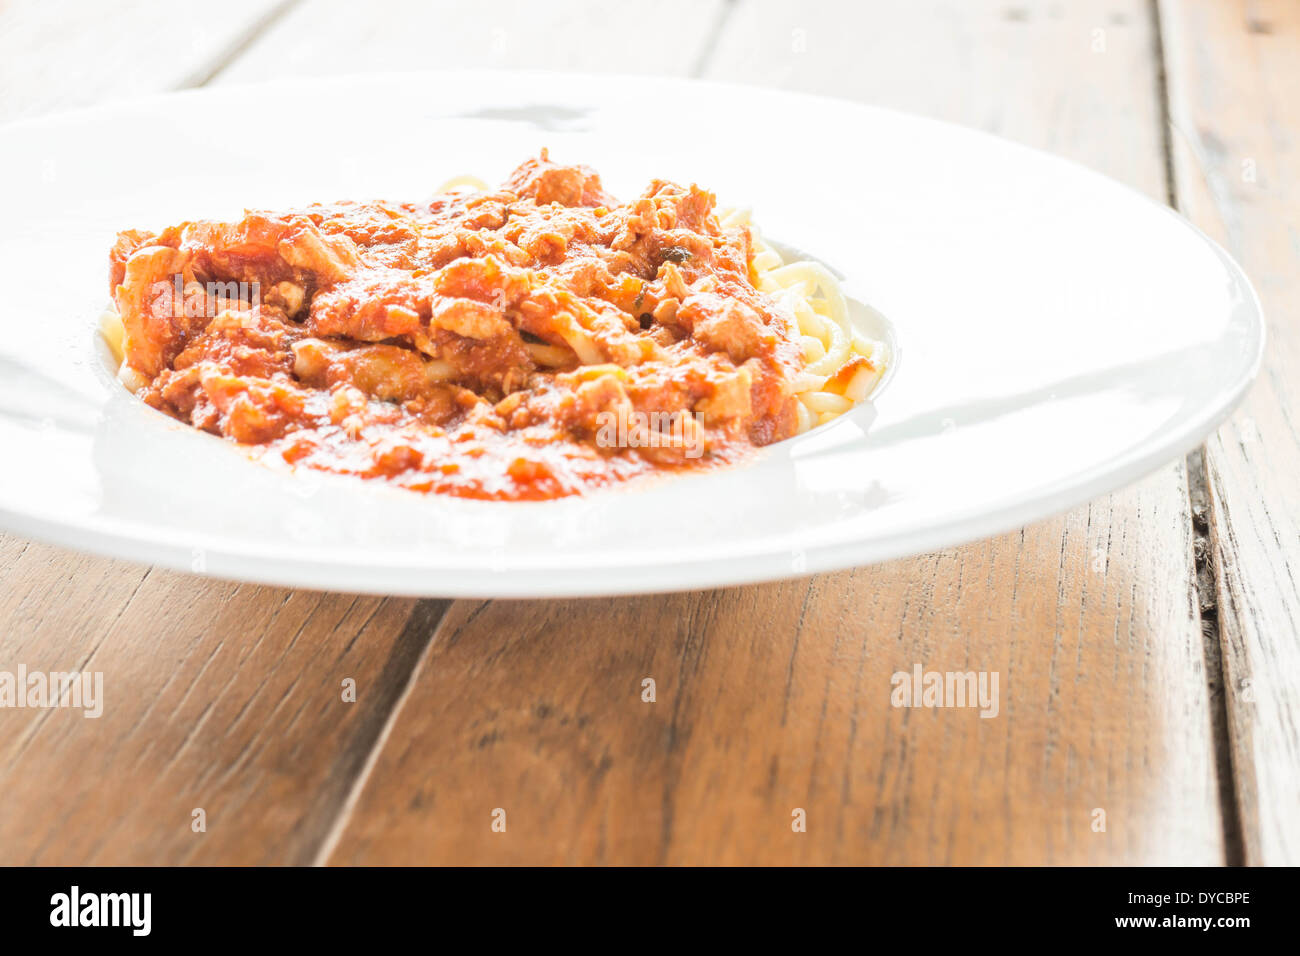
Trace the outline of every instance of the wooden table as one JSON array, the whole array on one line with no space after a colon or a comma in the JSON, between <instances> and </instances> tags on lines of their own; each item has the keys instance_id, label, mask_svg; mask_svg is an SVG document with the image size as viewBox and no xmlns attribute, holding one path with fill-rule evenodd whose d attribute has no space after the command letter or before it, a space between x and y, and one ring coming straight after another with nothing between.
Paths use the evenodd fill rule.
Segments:
<instances>
[{"instance_id":1,"label":"wooden table","mask_svg":"<svg viewBox=\"0 0 1300 956\"><path fill-rule=\"evenodd\" d=\"M1270 318L1267 364L1243 409L1202 448L1129 489L1009 535L890 564L757 587L620 600L447 602L295 591L204 579L0 537L0 669L102 670L108 701L98 721L67 710L0 710L0 863L894 863L923 864L1300 863L1300 197L1300 6L1287 1L1144 0L848 3L659 0L651 6L578 0L530 4L235 0L210 5L148 0L77 4L11 0L0 4L0 120L155 91L306 73L483 66L661 73L781 87L893 106L966 124L1071 157L1171 204L1226 246L1251 274ZM1001 673L1001 714L891 708L889 675L919 663L929 669ZM275 107L248 127L293 128ZM642 702L643 678L656 679L656 702ZM791 829L796 807L806 812L806 833ZM495 809L506 810L506 832L493 831Z\"/></svg>"}]
</instances>

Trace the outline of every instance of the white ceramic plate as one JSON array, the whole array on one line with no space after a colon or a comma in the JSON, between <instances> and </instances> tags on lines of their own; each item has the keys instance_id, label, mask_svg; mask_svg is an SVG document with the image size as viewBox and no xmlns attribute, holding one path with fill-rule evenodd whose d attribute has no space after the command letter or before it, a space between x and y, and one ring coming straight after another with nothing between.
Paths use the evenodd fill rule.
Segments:
<instances>
[{"instance_id":1,"label":"white ceramic plate","mask_svg":"<svg viewBox=\"0 0 1300 956\"><path fill-rule=\"evenodd\" d=\"M690 589L779 578L923 552L1014 528L1127 484L1194 447L1238 402L1258 368L1264 336L1260 308L1246 277L1221 249L1168 210L1082 167L969 130L844 102L737 87L637 78L455 73L315 80L172 95L0 128L0 523L8 531L81 549L228 578L351 591L452 596L561 596ZM146 408L114 381L95 324L107 299L107 252L117 230L342 198L421 198L449 176L470 171L495 182L543 145L558 159L594 165L617 196L631 197L653 176L703 183L728 203L750 205L768 237L823 261L842 274L862 321L888 316L898 348L897 366L875 403L803 436L768 448L749 465L545 503L488 503L414 494L338 476L266 468L227 444ZM282 118L270 132L257 119L270 103Z\"/></svg>"}]
</instances>

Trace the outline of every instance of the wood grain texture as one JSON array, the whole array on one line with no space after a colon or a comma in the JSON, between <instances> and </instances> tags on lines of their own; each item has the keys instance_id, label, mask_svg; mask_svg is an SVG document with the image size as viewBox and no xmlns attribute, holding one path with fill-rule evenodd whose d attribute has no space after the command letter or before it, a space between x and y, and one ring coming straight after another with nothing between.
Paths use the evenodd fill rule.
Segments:
<instances>
[{"instance_id":1,"label":"wood grain texture","mask_svg":"<svg viewBox=\"0 0 1300 956\"><path fill-rule=\"evenodd\" d=\"M1217 863L1226 858L1195 585L1186 471L1175 463L1132 489L1011 535L907 561L775 585L631 600L457 603L444 620L327 855L328 862L915 863ZM1153 25L1143 3L801 4L734 4L704 66L704 75L859 98L965 122L1070 155L1160 198L1166 190ZM969 712L892 708L890 675L919 665L930 671L996 671L1000 680L1000 716L986 721ZM807 813L807 833L791 832L796 807ZM656 702L641 700L643 679L656 681ZM495 810L505 810L506 832L491 829Z\"/></svg>"},{"instance_id":2,"label":"wood grain texture","mask_svg":"<svg viewBox=\"0 0 1300 956\"><path fill-rule=\"evenodd\" d=\"M222 0L219 16L205 0L116 0L110 3L69 0L8 0L0 5L0 121L96 103L112 97L141 95L197 85L286 9L293 0Z\"/></svg>"},{"instance_id":3,"label":"wood grain texture","mask_svg":"<svg viewBox=\"0 0 1300 956\"><path fill-rule=\"evenodd\" d=\"M220 82L243 82L290 75L331 75L354 72L454 69L537 69L689 75L704 52L723 6L722 0L658 0L651 9L601 0L567 0L561 3L538 3L527 0L478 0L472 3L431 3L420 0L391 0L378 6L342 0L306 0L222 71Z\"/></svg>"},{"instance_id":4,"label":"wood grain texture","mask_svg":"<svg viewBox=\"0 0 1300 956\"><path fill-rule=\"evenodd\" d=\"M0 863L309 862L323 841L443 607L442 603L371 599L216 582L70 552L0 535L0 671L96 670L104 673L105 716L89 720L72 711L0 710ZM235 0L214 19L207 4L136 1L122 4L7 3L0 10L0 115L18 115L195 84L219 67L285 6L281 3ZM206 834L191 831L191 811L200 806L209 814ZM342 703L340 684L346 676L357 682L357 703Z\"/></svg>"},{"instance_id":5,"label":"wood grain texture","mask_svg":"<svg viewBox=\"0 0 1300 956\"><path fill-rule=\"evenodd\" d=\"M4 670L102 672L103 715L92 719L73 709L0 711L0 864L11 864L308 863L315 857L443 608L423 601L413 617L409 601L285 591L201 580L169 572L141 570L135 583L107 560L75 557L31 544L4 571L25 582L42 582L46 592L6 590L0 613L11 624L2 648ZM344 701L343 681L356 681L356 702ZM204 810L206 832L192 830L195 809ZM105 590L87 593L85 581L100 582Z\"/></svg>"},{"instance_id":6,"label":"wood grain texture","mask_svg":"<svg viewBox=\"0 0 1300 956\"><path fill-rule=\"evenodd\" d=\"M1211 512L1220 599L1218 608L1229 708L1228 715L1247 863L1300 864L1300 559L1300 283L1300 14L1300 6L1289 2L1194 2L1161 3L1171 112L1176 189L1180 210L1236 256L1251 277L1268 318L1267 352L1259 381L1241 409L1206 447Z\"/></svg>"},{"instance_id":7,"label":"wood grain texture","mask_svg":"<svg viewBox=\"0 0 1300 956\"><path fill-rule=\"evenodd\" d=\"M303 863L317 856L445 604L386 600L215 582L77 554L0 535L0 670L102 670L108 699L104 717L90 721L68 711L0 711L0 863ZM171 57L177 24L202 21L195 6L135 3L104 19L89 6L0 7L0 45L11 73L40 72L39 94L18 86L9 101L17 113L193 84L219 73L236 57L246 78L273 74L285 61L282 41L249 44L247 30L270 24L284 4L233 4L189 57ZM437 20L438 9L410 5L386 18L363 6L311 7L290 36L324 35L325 72L358 68L356 23L380 22L414 54L428 52L431 37L467 29L464 13ZM563 44L557 31L594 17L619 36L628 34L634 11L615 15L585 4L573 7L570 19L530 26L528 36L558 64L595 69L608 62L607 46ZM371 69L396 66L382 46L366 43ZM207 833L192 833L190 813L197 806L208 812ZM340 682L350 676L359 686L355 705L342 702ZM662 68L684 72L691 67L680 46ZM411 33L407 19L422 10L431 33ZM86 30L95 30L96 52L86 48ZM125 71L131 82L118 82L111 68ZM76 32L57 29L72 19L80 25ZM239 19L245 8L257 23ZM498 17L514 8L498 4Z\"/></svg>"}]
</instances>

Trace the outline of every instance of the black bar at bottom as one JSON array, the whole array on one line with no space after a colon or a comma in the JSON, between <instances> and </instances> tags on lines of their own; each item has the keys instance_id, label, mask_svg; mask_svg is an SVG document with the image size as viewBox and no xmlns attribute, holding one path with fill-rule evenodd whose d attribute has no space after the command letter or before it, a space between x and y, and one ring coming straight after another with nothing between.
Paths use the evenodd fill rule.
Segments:
<instances>
[{"instance_id":1,"label":"black bar at bottom","mask_svg":"<svg viewBox=\"0 0 1300 956\"><path fill-rule=\"evenodd\" d=\"M334 948L353 941L374 943L400 931L433 945L463 939L499 942L504 934L523 933L536 942L590 940L613 946L666 945L711 935L733 944L750 934L771 943L775 933L820 937L831 931L868 943L884 929L903 932L919 943L1109 938L1183 944L1195 936L1230 946L1258 928L1285 929L1293 872L1261 869L1028 869L572 870L494 869L0 868L0 928L7 947L20 941L134 942L317 942Z\"/></svg>"}]
</instances>

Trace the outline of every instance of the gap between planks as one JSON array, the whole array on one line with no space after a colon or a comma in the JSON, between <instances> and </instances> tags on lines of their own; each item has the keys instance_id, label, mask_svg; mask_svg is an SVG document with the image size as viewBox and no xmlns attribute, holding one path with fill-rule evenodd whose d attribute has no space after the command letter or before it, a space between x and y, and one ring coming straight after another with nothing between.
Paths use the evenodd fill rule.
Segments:
<instances>
[{"instance_id":1,"label":"gap between planks","mask_svg":"<svg viewBox=\"0 0 1300 956\"><path fill-rule=\"evenodd\" d=\"M320 843L312 856L312 865L321 866L327 861L345 828L353 808L386 744L389 735L452 602L446 599L420 599L414 605L395 646L400 647L420 641L398 691L384 716L378 732L361 759L352 762L351 783L342 802L334 813L325 815ZM183 84L182 88L200 88L208 85L241 57L257 39L301 4L304 0L283 0L258 20L225 51Z\"/></svg>"},{"instance_id":2,"label":"gap between planks","mask_svg":"<svg viewBox=\"0 0 1300 956\"><path fill-rule=\"evenodd\" d=\"M226 49L213 57L212 61L204 66L178 85L179 89L199 88L208 84L247 51L256 40L303 2L303 0L282 0L249 25L245 31L235 37Z\"/></svg>"},{"instance_id":3,"label":"gap between planks","mask_svg":"<svg viewBox=\"0 0 1300 956\"><path fill-rule=\"evenodd\" d=\"M396 644L400 646L420 639L420 632L424 631L424 639L413 656L400 690L395 696L385 715L379 731L369 747L363 759L354 765L357 769L352 772L352 782L337 810L322 829L323 836L312 858L312 866L325 866L346 829L355 807L388 740L391 733L429 653L442 627L452 603L450 599L420 599L415 605Z\"/></svg>"},{"instance_id":4,"label":"gap between planks","mask_svg":"<svg viewBox=\"0 0 1300 956\"><path fill-rule=\"evenodd\" d=\"M383 749L395 720L452 603L449 599L421 599L416 601L394 645L394 670L399 672L392 675L391 683L396 689L390 705L374 723L379 727L369 745L362 739L352 753L340 755L339 771L352 779L336 809L322 808L319 814L319 843L300 860L320 865L327 859L343 830L359 795L369 777L370 771ZM233 64L263 35L304 2L304 0L282 0L253 22L221 51L187 78L175 84L174 90L196 89L207 86ZM720 16L717 29L721 29L725 13Z\"/></svg>"},{"instance_id":5,"label":"gap between planks","mask_svg":"<svg viewBox=\"0 0 1300 956\"><path fill-rule=\"evenodd\" d=\"M326 866L346 828L355 807L388 741L390 734L445 620L452 601L443 599L420 599L414 606L398 641L399 646L418 639L418 632L424 629L426 637L413 657L413 663L385 717L381 728L355 773L346 795L332 819L323 829L323 835L311 863L315 866ZM182 84L180 88L200 88L208 85L239 60L258 38L301 4L304 0L286 0L267 13L210 64ZM688 74L698 79L706 71L736 6L736 0L725 0L719 7L698 58Z\"/></svg>"},{"instance_id":6,"label":"gap between planks","mask_svg":"<svg viewBox=\"0 0 1300 956\"><path fill-rule=\"evenodd\" d=\"M1229 731L1228 702L1223 682L1224 656L1218 620L1219 595L1209 519L1209 479L1203 443L1185 456L1189 512L1192 523L1192 559L1196 606L1201 626L1206 688L1223 832L1225 865L1244 866L1245 856L1241 810ZM1159 0L1148 0L1147 5L1150 16L1159 112L1161 150L1163 156L1167 206L1176 211L1180 210L1173 152L1173 131L1164 33Z\"/></svg>"},{"instance_id":7,"label":"gap between planks","mask_svg":"<svg viewBox=\"0 0 1300 956\"><path fill-rule=\"evenodd\" d=\"M1228 733L1227 704L1222 689L1222 655L1217 624L1218 601L1213 553L1210 547L1206 509L1208 478L1202 449L1198 448L1185 458L1188 487L1188 504L1194 527L1193 551L1194 581L1203 637L1206 685L1210 706L1227 864L1236 865L1244 862L1241 825ZM412 655L412 664L364 759L358 761L350 788L335 814L326 825L313 861L316 866L327 863L344 831L358 801L446 619L451 601L439 599L418 600L407 619L399 644L420 642ZM1178 209L1171 140L1168 85L1161 19L1157 0L1149 0L1153 36L1167 205ZM205 87L239 59L258 37L298 6L303 0L285 0L267 12L209 64L178 86L182 88ZM719 8L703 48L689 75L703 76L735 9L735 0L726 0Z\"/></svg>"},{"instance_id":8,"label":"gap between planks","mask_svg":"<svg viewBox=\"0 0 1300 956\"><path fill-rule=\"evenodd\" d=\"M1200 448L1185 457L1188 486L1188 505L1194 528L1192 563L1195 570L1193 578L1203 637L1206 687L1209 698L1227 863L1236 864L1243 861L1240 825L1227 732L1226 704L1221 689L1221 658L1216 619L1217 598L1214 585L1213 555L1209 549L1204 507L1197 508L1198 500L1204 502L1208 478ZM428 626L427 637L373 744L315 857L316 866L327 863L348 823L354 809L443 624L450 602L418 601L405 628ZM1160 137L1165 174L1166 200L1171 208L1178 209L1170 136L1168 88L1159 10L1156 0L1150 0L1160 124ZM727 0L718 10L701 53L690 73L696 78L704 74L735 8L734 0ZM203 85L223 72L255 38L254 30L195 85ZM266 17L259 29L282 17L299 0L289 0Z\"/></svg>"},{"instance_id":9,"label":"gap between planks","mask_svg":"<svg viewBox=\"0 0 1300 956\"><path fill-rule=\"evenodd\" d=\"M690 78L699 79L703 77L711 61L714 57L718 44L730 21L738 0L724 0L715 15L714 19L698 57L689 74Z\"/></svg>"}]
</instances>

